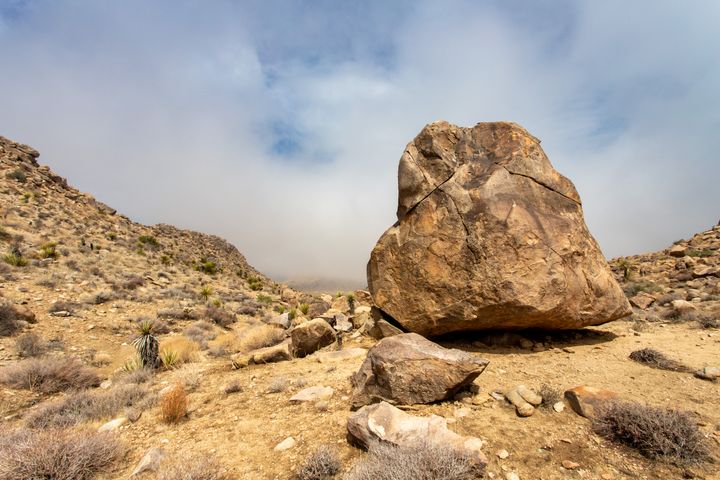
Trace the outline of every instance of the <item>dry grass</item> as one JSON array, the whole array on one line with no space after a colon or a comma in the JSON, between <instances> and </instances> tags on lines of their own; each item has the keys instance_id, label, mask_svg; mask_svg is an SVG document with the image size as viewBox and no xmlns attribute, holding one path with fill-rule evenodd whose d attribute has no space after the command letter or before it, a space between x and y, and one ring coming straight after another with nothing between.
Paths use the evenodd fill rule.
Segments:
<instances>
[{"instance_id":1,"label":"dry grass","mask_svg":"<svg viewBox=\"0 0 720 480\"><path fill-rule=\"evenodd\" d=\"M172 367L187 363L193 362L198 360L199 345L195 342L183 336L176 336L163 341L160 346L160 355L164 362L167 357L169 352L173 352L175 359L171 365L164 365L167 367Z\"/></svg>"},{"instance_id":2,"label":"dry grass","mask_svg":"<svg viewBox=\"0 0 720 480\"><path fill-rule=\"evenodd\" d=\"M216 338L217 336L214 325L206 321L198 321L187 327L183 332L183 335L196 342L203 350L208 348L208 342Z\"/></svg>"},{"instance_id":3,"label":"dry grass","mask_svg":"<svg viewBox=\"0 0 720 480\"><path fill-rule=\"evenodd\" d=\"M16 389L27 389L47 393L54 393L67 390L79 390L99 386L100 378L95 372L73 359L65 357L49 357L36 359L27 359L0 369L0 383Z\"/></svg>"},{"instance_id":4,"label":"dry grass","mask_svg":"<svg viewBox=\"0 0 720 480\"><path fill-rule=\"evenodd\" d=\"M187 456L177 456L165 462L169 465L163 468L156 478L159 480L224 480L229 478L226 474L221 464L213 456L196 454Z\"/></svg>"},{"instance_id":5,"label":"dry grass","mask_svg":"<svg viewBox=\"0 0 720 480\"><path fill-rule=\"evenodd\" d=\"M42 355L47 349L47 345L40 336L33 332L29 332L18 337L15 342L15 347L17 352L20 357L34 357Z\"/></svg>"},{"instance_id":6,"label":"dry grass","mask_svg":"<svg viewBox=\"0 0 720 480\"><path fill-rule=\"evenodd\" d=\"M148 395L148 391L144 388L136 385L122 385L106 391L100 392L79 392L55 401L49 402L40 406L29 415L26 420L27 425L33 428L49 428L68 427L88 421L109 419L117 414L122 408L136 407L142 409L149 407L154 401L154 397Z\"/></svg>"},{"instance_id":7,"label":"dry grass","mask_svg":"<svg viewBox=\"0 0 720 480\"><path fill-rule=\"evenodd\" d=\"M630 359L634 361L648 366L652 368L671 371L684 372L690 371L689 367L669 358L659 351L649 348L644 348L644 349L633 351L629 356Z\"/></svg>"},{"instance_id":8,"label":"dry grass","mask_svg":"<svg viewBox=\"0 0 720 480\"><path fill-rule=\"evenodd\" d=\"M289 381L284 377L277 377L273 378L268 388L268 393L279 393L283 392L287 390L289 386Z\"/></svg>"},{"instance_id":9,"label":"dry grass","mask_svg":"<svg viewBox=\"0 0 720 480\"><path fill-rule=\"evenodd\" d=\"M358 462L346 478L348 480L470 480L482 478L484 467L475 463L473 459L446 445L436 444L429 442L418 442L408 446L399 447L384 443L375 443L370 446L368 453L363 459Z\"/></svg>"},{"instance_id":10,"label":"dry grass","mask_svg":"<svg viewBox=\"0 0 720 480\"><path fill-rule=\"evenodd\" d=\"M222 391L226 394L229 394L241 392L243 391L242 387L238 381L233 381L225 386Z\"/></svg>"},{"instance_id":11,"label":"dry grass","mask_svg":"<svg viewBox=\"0 0 720 480\"><path fill-rule=\"evenodd\" d=\"M705 439L688 413L679 411L647 406L632 402L611 402L597 414L592 424L595 432L604 437L634 448L647 457L666 460L681 464L689 464L698 463L707 459L709 452Z\"/></svg>"},{"instance_id":12,"label":"dry grass","mask_svg":"<svg viewBox=\"0 0 720 480\"><path fill-rule=\"evenodd\" d=\"M161 416L164 421L168 423L176 423L187 415L188 399L182 384L178 384L160 398L160 406Z\"/></svg>"},{"instance_id":13,"label":"dry grass","mask_svg":"<svg viewBox=\"0 0 720 480\"><path fill-rule=\"evenodd\" d=\"M327 480L332 478L339 472L341 465L337 452L327 445L323 445L310 455L299 468L294 477L295 480Z\"/></svg>"},{"instance_id":14,"label":"dry grass","mask_svg":"<svg viewBox=\"0 0 720 480\"><path fill-rule=\"evenodd\" d=\"M26 429L10 430L0 424L0 480L17 480L21 479L36 480L48 479L57 480L90 480L106 469L123 456L124 450L116 438L108 434L62 431L33 431Z\"/></svg>"},{"instance_id":15,"label":"dry grass","mask_svg":"<svg viewBox=\"0 0 720 480\"><path fill-rule=\"evenodd\" d=\"M281 342L285 339L285 333L282 329L265 324L246 328L238 334L239 338L236 350L244 353L261 348L275 345Z\"/></svg>"},{"instance_id":16,"label":"dry grass","mask_svg":"<svg viewBox=\"0 0 720 480\"><path fill-rule=\"evenodd\" d=\"M11 336L21 329L21 325L18 321L16 310L12 305L3 302L0 306L0 336Z\"/></svg>"},{"instance_id":17,"label":"dry grass","mask_svg":"<svg viewBox=\"0 0 720 480\"><path fill-rule=\"evenodd\" d=\"M544 383L540 388L538 392L542 398L542 402L540 406L543 408L549 409L553 407L553 405L562 400L563 394L559 389L552 387Z\"/></svg>"}]
</instances>

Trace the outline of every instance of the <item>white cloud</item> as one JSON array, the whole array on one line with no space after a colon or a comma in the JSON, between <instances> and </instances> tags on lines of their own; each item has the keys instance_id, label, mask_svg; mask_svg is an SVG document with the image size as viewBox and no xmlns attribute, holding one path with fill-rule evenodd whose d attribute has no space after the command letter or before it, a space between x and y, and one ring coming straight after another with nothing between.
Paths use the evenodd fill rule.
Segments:
<instances>
[{"instance_id":1,"label":"white cloud","mask_svg":"<svg viewBox=\"0 0 720 480\"><path fill-rule=\"evenodd\" d=\"M584 200L587 222L609 256L660 248L676 239L711 225L716 219L720 191L712 184L720 175L718 123L720 42L712 21L718 14L717 2L548 2L485 4L420 2L389 10L380 3L364 7L342 7L333 2L307 12L283 3L217 3L211 8L187 2L124 2L116 5L92 2L31 2L20 14L0 21L0 50L6 66L0 81L5 98L0 120L0 133L40 148L43 160L75 184L140 221L172 223L225 236L239 247L253 264L271 274L362 277L369 252L378 236L394 221L397 161L404 147L425 123L442 118L465 126L488 120L516 120L540 138L554 165L575 182ZM279 139L301 147L289 158L272 151Z\"/></svg>"}]
</instances>

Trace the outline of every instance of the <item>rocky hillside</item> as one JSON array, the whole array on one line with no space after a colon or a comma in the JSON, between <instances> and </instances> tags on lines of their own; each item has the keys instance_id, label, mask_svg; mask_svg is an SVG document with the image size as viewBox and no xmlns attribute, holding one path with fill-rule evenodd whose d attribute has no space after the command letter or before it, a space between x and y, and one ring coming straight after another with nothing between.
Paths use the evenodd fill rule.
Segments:
<instances>
[{"instance_id":1,"label":"rocky hillside","mask_svg":"<svg viewBox=\"0 0 720 480\"><path fill-rule=\"evenodd\" d=\"M691 320L709 328L720 326L720 224L711 229L697 234L686 240L679 240L665 250L659 252L613 259L610 263L636 313L636 318L644 321L661 322Z\"/></svg>"}]
</instances>

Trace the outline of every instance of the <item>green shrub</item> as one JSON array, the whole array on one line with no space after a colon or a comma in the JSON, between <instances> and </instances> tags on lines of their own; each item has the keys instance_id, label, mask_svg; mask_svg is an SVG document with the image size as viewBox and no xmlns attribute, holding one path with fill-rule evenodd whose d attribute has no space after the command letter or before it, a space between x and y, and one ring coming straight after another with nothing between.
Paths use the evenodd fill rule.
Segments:
<instances>
[{"instance_id":1,"label":"green shrub","mask_svg":"<svg viewBox=\"0 0 720 480\"><path fill-rule=\"evenodd\" d=\"M200 297L207 301L211 295L212 295L213 291L212 287L205 285L200 289L199 293Z\"/></svg>"},{"instance_id":2,"label":"green shrub","mask_svg":"<svg viewBox=\"0 0 720 480\"><path fill-rule=\"evenodd\" d=\"M257 294L256 299L257 301L266 305L268 305L272 303L272 297L268 295L260 293L261 294Z\"/></svg>"},{"instance_id":3,"label":"green shrub","mask_svg":"<svg viewBox=\"0 0 720 480\"><path fill-rule=\"evenodd\" d=\"M653 293L662 291L662 288L653 282L649 281L639 281L637 282L630 282L623 286L623 290L627 297L631 297L636 295L641 292Z\"/></svg>"},{"instance_id":4,"label":"green shrub","mask_svg":"<svg viewBox=\"0 0 720 480\"><path fill-rule=\"evenodd\" d=\"M686 254L687 256L694 257L698 257L702 258L711 256L715 253L714 252L713 250L706 249L698 250L694 249L692 250L688 250Z\"/></svg>"},{"instance_id":5,"label":"green shrub","mask_svg":"<svg viewBox=\"0 0 720 480\"><path fill-rule=\"evenodd\" d=\"M106 235L106 236L109 240L114 241L117 239L117 234L114 232L108 232Z\"/></svg>"},{"instance_id":6,"label":"green shrub","mask_svg":"<svg viewBox=\"0 0 720 480\"><path fill-rule=\"evenodd\" d=\"M254 291L259 291L263 289L263 283L261 279L257 277L253 276L252 276L247 279L247 280L249 288Z\"/></svg>"},{"instance_id":7,"label":"green shrub","mask_svg":"<svg viewBox=\"0 0 720 480\"><path fill-rule=\"evenodd\" d=\"M57 244L56 242L49 242L42 245L41 244L40 257L44 259L49 258L56 259L58 255L56 250Z\"/></svg>"},{"instance_id":8,"label":"green shrub","mask_svg":"<svg viewBox=\"0 0 720 480\"><path fill-rule=\"evenodd\" d=\"M295 319L297 316L297 309L295 308L291 308L289 311L288 315L288 319L291 320Z\"/></svg>"},{"instance_id":9,"label":"green shrub","mask_svg":"<svg viewBox=\"0 0 720 480\"><path fill-rule=\"evenodd\" d=\"M310 307L309 304L305 303L302 303L299 308L301 313L304 315L307 315L309 311Z\"/></svg>"},{"instance_id":10,"label":"green shrub","mask_svg":"<svg viewBox=\"0 0 720 480\"><path fill-rule=\"evenodd\" d=\"M217 267L216 263L205 259L201 259L200 262L196 268L199 271L210 275L214 275L217 271Z\"/></svg>"},{"instance_id":11,"label":"green shrub","mask_svg":"<svg viewBox=\"0 0 720 480\"><path fill-rule=\"evenodd\" d=\"M25 173L20 169L16 169L6 174L6 178L15 180L19 182L20 183L24 183L27 181L27 177Z\"/></svg>"},{"instance_id":12,"label":"green shrub","mask_svg":"<svg viewBox=\"0 0 720 480\"><path fill-rule=\"evenodd\" d=\"M153 248L159 248L160 246L159 242L157 241L155 237L146 235L143 235L138 238L138 243L143 246L147 246Z\"/></svg>"},{"instance_id":13,"label":"green shrub","mask_svg":"<svg viewBox=\"0 0 720 480\"><path fill-rule=\"evenodd\" d=\"M17 267L21 267L26 266L28 262L26 258L25 258L19 253L12 252L3 256L4 262L13 266Z\"/></svg>"}]
</instances>

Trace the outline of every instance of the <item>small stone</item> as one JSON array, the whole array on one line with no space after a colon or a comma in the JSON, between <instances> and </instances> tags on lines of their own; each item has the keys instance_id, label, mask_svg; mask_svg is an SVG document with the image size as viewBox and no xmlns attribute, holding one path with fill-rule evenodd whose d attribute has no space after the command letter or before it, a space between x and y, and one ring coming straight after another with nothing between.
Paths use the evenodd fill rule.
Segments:
<instances>
[{"instance_id":1,"label":"small stone","mask_svg":"<svg viewBox=\"0 0 720 480\"><path fill-rule=\"evenodd\" d=\"M509 456L509 452L507 450L501 449L503 450L500 450L496 453L497 457L501 459L505 459Z\"/></svg>"},{"instance_id":2,"label":"small stone","mask_svg":"<svg viewBox=\"0 0 720 480\"><path fill-rule=\"evenodd\" d=\"M695 372L695 377L706 380L715 381L720 377L720 368L707 366L702 369Z\"/></svg>"},{"instance_id":3,"label":"small stone","mask_svg":"<svg viewBox=\"0 0 720 480\"><path fill-rule=\"evenodd\" d=\"M148 471L156 471L165 455L164 450L158 447L154 447L149 449L132 472L131 477L133 477Z\"/></svg>"},{"instance_id":4,"label":"small stone","mask_svg":"<svg viewBox=\"0 0 720 480\"><path fill-rule=\"evenodd\" d=\"M311 386L313 387L305 388L290 398L290 402L296 403L309 402L313 402L330 399L333 395L334 391L331 387L319 386Z\"/></svg>"},{"instance_id":5,"label":"small stone","mask_svg":"<svg viewBox=\"0 0 720 480\"><path fill-rule=\"evenodd\" d=\"M508 480L520 480L520 479L519 475L515 472L507 472L505 475L505 479Z\"/></svg>"},{"instance_id":6,"label":"small stone","mask_svg":"<svg viewBox=\"0 0 720 480\"><path fill-rule=\"evenodd\" d=\"M117 430L121 426L125 424L129 420L125 417L121 417L110 421L99 427L98 432L107 432Z\"/></svg>"},{"instance_id":7,"label":"small stone","mask_svg":"<svg viewBox=\"0 0 720 480\"><path fill-rule=\"evenodd\" d=\"M563 412L565 407L563 402L561 401L559 401L554 404L553 405L553 410L558 413Z\"/></svg>"},{"instance_id":8,"label":"small stone","mask_svg":"<svg viewBox=\"0 0 720 480\"><path fill-rule=\"evenodd\" d=\"M569 460L563 460L561 463L564 469L572 470L577 468L581 465L580 464Z\"/></svg>"},{"instance_id":9,"label":"small stone","mask_svg":"<svg viewBox=\"0 0 720 480\"><path fill-rule=\"evenodd\" d=\"M112 381L108 379L108 380L103 381L100 385L100 388L103 389L109 389L112 385Z\"/></svg>"},{"instance_id":10,"label":"small stone","mask_svg":"<svg viewBox=\"0 0 720 480\"><path fill-rule=\"evenodd\" d=\"M471 413L470 409L466 407L462 407L455 410L454 414L455 418L461 418L466 417Z\"/></svg>"},{"instance_id":11,"label":"small stone","mask_svg":"<svg viewBox=\"0 0 720 480\"><path fill-rule=\"evenodd\" d=\"M296 445L296 440L292 437L288 437L274 447L274 450L279 452L288 450L292 448Z\"/></svg>"}]
</instances>

